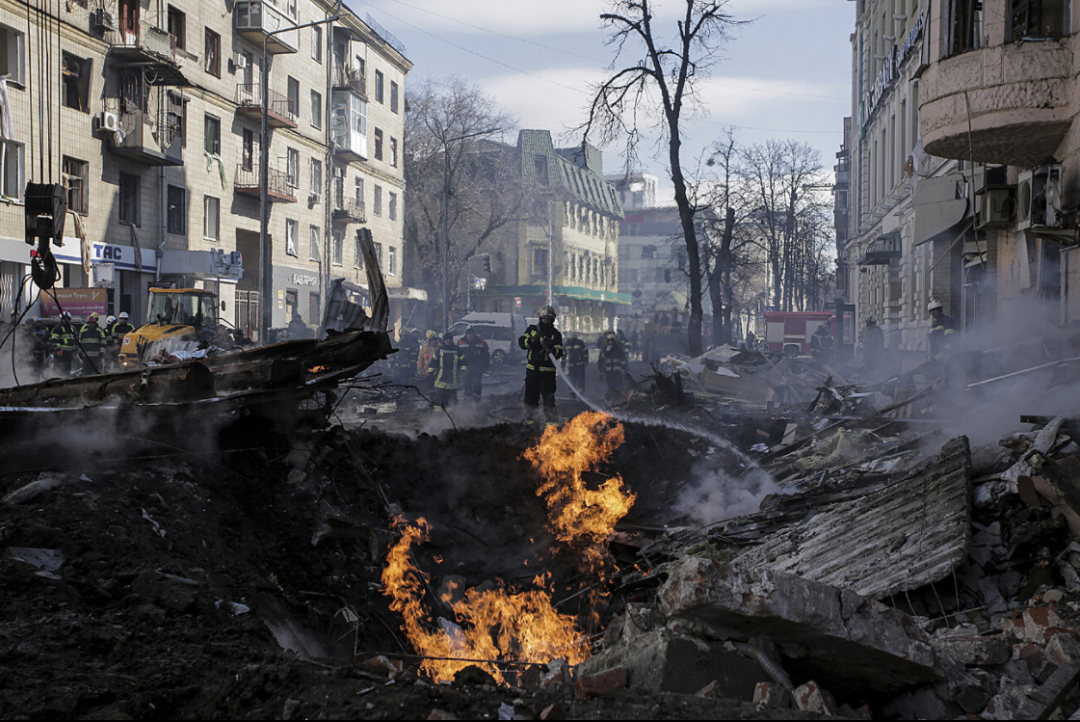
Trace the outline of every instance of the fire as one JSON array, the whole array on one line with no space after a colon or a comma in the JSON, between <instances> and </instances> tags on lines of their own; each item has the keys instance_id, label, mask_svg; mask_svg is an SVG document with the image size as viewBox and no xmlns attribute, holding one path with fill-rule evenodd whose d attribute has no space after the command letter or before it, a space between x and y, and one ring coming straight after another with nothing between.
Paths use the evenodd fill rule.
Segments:
<instances>
[{"instance_id":1,"label":"fire","mask_svg":"<svg viewBox=\"0 0 1080 722\"><path fill-rule=\"evenodd\" d=\"M320 373L329 369L329 366L325 365L317 365L308 369L308 374L316 374Z\"/></svg>"},{"instance_id":2,"label":"fire","mask_svg":"<svg viewBox=\"0 0 1080 722\"><path fill-rule=\"evenodd\" d=\"M546 501L551 531L558 540L580 548L582 567L601 575L606 552L606 542L617 522L626 515L636 500L636 494L624 490L622 478L615 475L600 484L597 489L589 489L582 476L608 459L625 438L623 426L602 412L584 412L560 427L548 427L537 446L527 450L523 456L539 470L543 480L536 493Z\"/></svg>"},{"instance_id":3,"label":"fire","mask_svg":"<svg viewBox=\"0 0 1080 722\"><path fill-rule=\"evenodd\" d=\"M440 600L453 609L456 625L440 620L439 628L432 628L431 619L423 604L427 576L413 565L410 550L413 544L427 539L429 524L421 518L412 526L399 519L395 524L403 536L391 547L382 577L386 595L393 597L390 608L404 616L403 629L418 654L426 656L420 667L437 681L452 680L455 673L475 663L501 683L505 682L502 672L489 660L505 660L540 663L563 657L569 664L577 664L589 656L587 641L577 627L575 617L555 612L549 593L541 589L515 592L501 588L483 591L468 588L460 600L452 603L454 588L449 589ZM541 588L547 581L541 574L534 580Z\"/></svg>"}]
</instances>

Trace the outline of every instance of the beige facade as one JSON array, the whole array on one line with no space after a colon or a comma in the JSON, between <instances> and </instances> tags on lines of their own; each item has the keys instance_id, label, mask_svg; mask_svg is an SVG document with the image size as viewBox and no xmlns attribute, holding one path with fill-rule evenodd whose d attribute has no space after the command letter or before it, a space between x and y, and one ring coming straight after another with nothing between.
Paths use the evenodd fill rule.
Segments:
<instances>
[{"instance_id":1,"label":"beige facade","mask_svg":"<svg viewBox=\"0 0 1080 722\"><path fill-rule=\"evenodd\" d=\"M309 0L163 1L93 0L56 5L58 15L48 19L18 2L0 1L0 55L5 57L12 125L5 162L4 205L0 205L0 253L6 280L23 272L29 252L22 239L24 182L62 182L85 227L92 265L116 261L110 312L128 311L140 322L150 283L205 287L220 293L223 319L254 332L261 288L259 162L262 47L267 30L328 20L333 4ZM390 287L401 286L404 79L411 66L403 54L347 9L337 21L274 35L268 44L271 131L269 229L271 245L273 327L285 326L294 311L310 326L318 326L330 277L365 283L353 240L360 223L368 224L381 248L383 272ZM66 244L58 252L66 286L92 285L105 274L84 272L69 219ZM6 310L15 300L0 296ZM137 245L142 268L134 268Z\"/></svg>"},{"instance_id":2,"label":"beige facade","mask_svg":"<svg viewBox=\"0 0 1080 722\"><path fill-rule=\"evenodd\" d=\"M1033 3L1016 0L988 0L979 8L934 6L929 16L931 31L920 99L920 127L927 149L942 156L987 164L973 172L979 241L985 258L987 295L985 312L995 318L999 336L1036 334L1051 326L1080 319L1080 252L1077 248L1077 210L1080 205L1080 81L1080 17L1068 0L1040 2L1037 14Z\"/></svg>"}]
</instances>

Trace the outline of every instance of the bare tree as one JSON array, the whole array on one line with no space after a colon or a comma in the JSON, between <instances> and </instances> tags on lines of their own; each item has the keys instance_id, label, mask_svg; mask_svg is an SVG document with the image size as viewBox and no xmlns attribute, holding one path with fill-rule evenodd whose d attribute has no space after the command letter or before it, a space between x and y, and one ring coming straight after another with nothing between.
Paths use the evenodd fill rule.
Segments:
<instances>
[{"instance_id":1,"label":"bare tree","mask_svg":"<svg viewBox=\"0 0 1080 722\"><path fill-rule=\"evenodd\" d=\"M461 309L468 266L473 257L495 251L501 239L501 230L524 214L525 191L510 147L491 140L512 132L515 122L489 97L457 77L439 81L429 80L409 90L404 136L404 170L406 182L405 234L415 257L413 267L420 276L414 282L428 290L429 298L441 300L444 261L447 269L450 309ZM441 325L442 304L429 304L429 327Z\"/></svg>"},{"instance_id":2,"label":"bare tree","mask_svg":"<svg viewBox=\"0 0 1080 722\"><path fill-rule=\"evenodd\" d=\"M701 262L695 224L696 207L689 198L681 160L681 123L687 104L693 97L697 80L705 75L717 59L717 53L737 22L723 11L728 0L684 0L685 11L677 22L677 35L669 44L655 26L651 0L616 0L601 18L612 32L609 42L617 48L611 76L596 87L588 118L582 128L584 141L594 132L603 146L616 141L625 142L628 167L633 164L639 143L645 131L639 124L653 107L655 93L659 94L661 116L658 123L667 138L667 158L686 247L690 288L689 349L692 356L702 352L702 293ZM624 55L631 56L626 66L619 62Z\"/></svg>"}]
</instances>

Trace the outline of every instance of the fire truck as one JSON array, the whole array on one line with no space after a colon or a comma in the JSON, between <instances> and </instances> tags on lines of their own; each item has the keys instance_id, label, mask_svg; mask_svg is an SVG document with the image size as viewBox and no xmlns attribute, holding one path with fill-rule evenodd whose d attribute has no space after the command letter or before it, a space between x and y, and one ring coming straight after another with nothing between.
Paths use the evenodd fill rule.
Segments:
<instances>
[{"instance_id":1,"label":"fire truck","mask_svg":"<svg viewBox=\"0 0 1080 722\"><path fill-rule=\"evenodd\" d=\"M811 352L811 338L820 325L828 325L831 335L836 339L836 315L828 310L819 312L765 312L766 332L765 338L769 352L793 355Z\"/></svg>"}]
</instances>

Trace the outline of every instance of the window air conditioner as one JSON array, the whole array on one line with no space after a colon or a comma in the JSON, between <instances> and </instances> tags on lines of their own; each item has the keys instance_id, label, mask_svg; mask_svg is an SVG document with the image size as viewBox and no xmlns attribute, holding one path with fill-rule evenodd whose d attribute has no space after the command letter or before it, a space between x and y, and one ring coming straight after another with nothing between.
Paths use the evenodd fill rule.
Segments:
<instances>
[{"instance_id":1,"label":"window air conditioner","mask_svg":"<svg viewBox=\"0 0 1080 722\"><path fill-rule=\"evenodd\" d=\"M1061 209L1061 168L1058 164L1050 166L1041 166L1020 172L1017 189L1017 230L1031 230L1043 228L1056 229L1065 227L1066 219Z\"/></svg>"},{"instance_id":2,"label":"window air conditioner","mask_svg":"<svg viewBox=\"0 0 1080 722\"><path fill-rule=\"evenodd\" d=\"M118 24L115 14L103 8L99 8L92 13L91 18L92 23L97 29L114 31L118 30Z\"/></svg>"},{"instance_id":3,"label":"window air conditioner","mask_svg":"<svg viewBox=\"0 0 1080 722\"><path fill-rule=\"evenodd\" d=\"M977 214L977 224L979 228L1005 227L1012 222L1016 207L1015 188L1007 186L1001 187L985 187L976 194Z\"/></svg>"},{"instance_id":4,"label":"window air conditioner","mask_svg":"<svg viewBox=\"0 0 1080 722\"><path fill-rule=\"evenodd\" d=\"M248 66L247 56L242 53L238 52L233 54L232 60L234 68L242 70L247 68Z\"/></svg>"}]
</instances>

